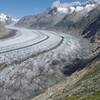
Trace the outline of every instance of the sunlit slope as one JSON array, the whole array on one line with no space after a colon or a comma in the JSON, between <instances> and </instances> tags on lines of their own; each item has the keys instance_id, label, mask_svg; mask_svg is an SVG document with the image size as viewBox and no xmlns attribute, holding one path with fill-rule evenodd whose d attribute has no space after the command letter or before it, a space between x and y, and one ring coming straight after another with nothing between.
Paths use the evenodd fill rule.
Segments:
<instances>
[{"instance_id":1,"label":"sunlit slope","mask_svg":"<svg viewBox=\"0 0 100 100\"><path fill-rule=\"evenodd\" d=\"M1 22L0 23L0 39L1 39L8 35L8 34L7 30L6 30Z\"/></svg>"},{"instance_id":2,"label":"sunlit slope","mask_svg":"<svg viewBox=\"0 0 100 100\"><path fill-rule=\"evenodd\" d=\"M74 85L72 89L71 87L71 91L66 91L66 90L65 88L64 94L67 94L58 99L59 100L59 99L62 100L83 100L81 99L88 100L100 100L100 83L99 85L100 81L100 60L98 63L94 64L91 66L91 70L89 70L89 71L82 79L81 78L79 82L75 84L75 87ZM71 94L71 96L68 95Z\"/></svg>"}]
</instances>

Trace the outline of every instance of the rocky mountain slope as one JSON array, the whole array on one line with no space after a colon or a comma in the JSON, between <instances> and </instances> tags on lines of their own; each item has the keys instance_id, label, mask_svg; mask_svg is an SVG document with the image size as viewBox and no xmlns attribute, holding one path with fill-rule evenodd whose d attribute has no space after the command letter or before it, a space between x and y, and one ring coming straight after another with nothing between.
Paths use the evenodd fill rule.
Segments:
<instances>
[{"instance_id":1,"label":"rocky mountain slope","mask_svg":"<svg viewBox=\"0 0 100 100\"><path fill-rule=\"evenodd\" d=\"M65 14L59 14L59 13L55 15L56 14L52 14L53 11L49 11L51 12L45 12L41 14L32 16L27 16L22 18L16 25L17 26L23 26L28 28L41 29L46 29L48 27L54 26L55 24L62 20L63 17L64 19Z\"/></svg>"},{"instance_id":2,"label":"rocky mountain slope","mask_svg":"<svg viewBox=\"0 0 100 100\"><path fill-rule=\"evenodd\" d=\"M49 28L48 29L51 27L53 27L57 24L60 23L63 19L64 18L68 15L75 13L77 13L83 10L84 10L84 14L85 13L89 12L96 7L96 3L82 4L80 2L66 3L60 3L60 1L56 1L50 6L52 7L50 7L44 12L40 14L36 15L26 16L19 20L17 24L15 25L22 26L30 28L34 28L37 29L35 28L43 29L41 28L45 29ZM70 20L72 20L71 18ZM66 23L68 23L67 21Z\"/></svg>"}]
</instances>

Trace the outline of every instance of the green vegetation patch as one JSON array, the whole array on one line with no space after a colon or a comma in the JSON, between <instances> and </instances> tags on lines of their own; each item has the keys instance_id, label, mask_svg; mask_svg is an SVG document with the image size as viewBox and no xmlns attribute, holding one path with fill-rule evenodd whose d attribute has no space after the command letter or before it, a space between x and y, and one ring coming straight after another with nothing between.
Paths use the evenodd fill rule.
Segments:
<instances>
[{"instance_id":1,"label":"green vegetation patch","mask_svg":"<svg viewBox=\"0 0 100 100\"><path fill-rule=\"evenodd\" d=\"M100 91L98 91L92 94L87 93L89 94L83 94L75 96L68 96L67 98L67 96L61 99L62 100L100 100Z\"/></svg>"},{"instance_id":2,"label":"green vegetation patch","mask_svg":"<svg viewBox=\"0 0 100 100\"><path fill-rule=\"evenodd\" d=\"M79 80L75 85L76 86L74 86L70 89L72 90L66 91L66 88L64 94L65 95L61 96L62 97L58 100L100 100L100 63L98 63L94 66L89 68L90 71L81 79L80 78L80 82Z\"/></svg>"},{"instance_id":3,"label":"green vegetation patch","mask_svg":"<svg viewBox=\"0 0 100 100\"><path fill-rule=\"evenodd\" d=\"M84 76L80 81L82 80L86 80L87 79L92 78L100 73L100 63L96 64L92 71L91 71Z\"/></svg>"}]
</instances>

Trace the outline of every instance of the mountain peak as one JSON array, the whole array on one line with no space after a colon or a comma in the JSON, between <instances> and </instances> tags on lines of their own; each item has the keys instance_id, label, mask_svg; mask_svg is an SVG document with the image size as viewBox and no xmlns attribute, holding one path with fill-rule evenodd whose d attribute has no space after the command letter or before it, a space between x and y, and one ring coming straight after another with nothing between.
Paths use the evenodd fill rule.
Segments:
<instances>
[{"instance_id":1,"label":"mountain peak","mask_svg":"<svg viewBox=\"0 0 100 100\"><path fill-rule=\"evenodd\" d=\"M55 1L54 1L51 7L51 9L54 9L53 13L55 11L60 13L71 14L74 12L78 12L84 10L86 10L88 12L97 7L95 6L100 3L100 1L96 0L89 0L88 2L84 3L80 3L79 1L70 3L65 2L63 3L59 0ZM98 2L99 2L99 3L98 4Z\"/></svg>"},{"instance_id":2,"label":"mountain peak","mask_svg":"<svg viewBox=\"0 0 100 100\"><path fill-rule=\"evenodd\" d=\"M63 3L59 0L55 1L54 1L51 7L51 8L58 7L63 7L76 6L80 6L82 4L78 1L69 3L65 2Z\"/></svg>"},{"instance_id":3,"label":"mountain peak","mask_svg":"<svg viewBox=\"0 0 100 100\"><path fill-rule=\"evenodd\" d=\"M90 3L100 3L100 0L89 0Z\"/></svg>"},{"instance_id":4,"label":"mountain peak","mask_svg":"<svg viewBox=\"0 0 100 100\"><path fill-rule=\"evenodd\" d=\"M1 13L0 16L0 21L4 23L5 24L13 24L17 22L19 20L17 18L9 16L3 13Z\"/></svg>"}]
</instances>

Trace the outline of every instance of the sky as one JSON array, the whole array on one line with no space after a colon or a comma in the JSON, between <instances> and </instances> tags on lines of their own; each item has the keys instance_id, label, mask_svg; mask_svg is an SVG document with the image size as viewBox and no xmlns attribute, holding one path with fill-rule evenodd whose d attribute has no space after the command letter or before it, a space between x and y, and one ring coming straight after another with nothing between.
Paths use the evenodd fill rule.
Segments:
<instances>
[{"instance_id":1,"label":"sky","mask_svg":"<svg viewBox=\"0 0 100 100\"><path fill-rule=\"evenodd\" d=\"M51 5L53 1L56 1L54 0L0 0L0 13L4 13L11 16L15 16L20 18L20 17L28 15L32 15L43 11ZM69 2L78 1L83 2L86 0L61 0L61 1L65 2Z\"/></svg>"}]
</instances>

